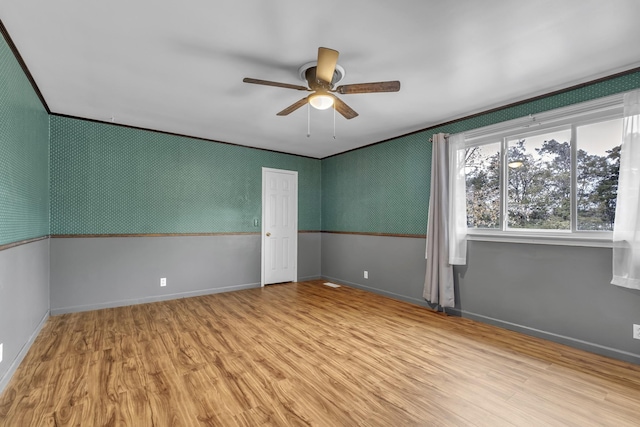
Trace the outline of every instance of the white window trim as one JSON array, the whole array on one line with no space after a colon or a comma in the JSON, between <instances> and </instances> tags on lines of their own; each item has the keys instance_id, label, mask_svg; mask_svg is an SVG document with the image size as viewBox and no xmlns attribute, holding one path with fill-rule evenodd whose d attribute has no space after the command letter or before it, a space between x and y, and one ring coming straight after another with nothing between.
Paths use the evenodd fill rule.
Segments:
<instances>
[{"instance_id":1,"label":"white window trim","mask_svg":"<svg viewBox=\"0 0 640 427\"><path fill-rule=\"evenodd\" d=\"M601 98L504 122L499 123L465 132L465 147L471 147L493 142L501 142L506 136L510 137L525 133L536 132L568 125L574 128L579 125L622 117L623 111L623 93ZM467 228L467 240L477 241L553 245L613 248L613 232L597 231L575 231L575 213L572 205L572 230L563 231L555 230L522 230L516 229L504 230ZM572 162L575 161L576 145L572 139ZM572 182L572 192L575 191L575 183ZM572 200L576 196L572 194Z\"/></svg>"},{"instance_id":2,"label":"white window trim","mask_svg":"<svg viewBox=\"0 0 640 427\"><path fill-rule=\"evenodd\" d=\"M467 232L467 239L471 241L481 241L513 243L537 244L567 246L600 247L613 248L612 232L560 232L555 230L551 231L543 230L530 231L511 230L507 231L484 229L475 229L469 228Z\"/></svg>"},{"instance_id":3,"label":"white window trim","mask_svg":"<svg viewBox=\"0 0 640 427\"><path fill-rule=\"evenodd\" d=\"M622 117L623 111L623 93L609 96L540 113L491 125L465 132L465 146L470 147L478 145L509 135L520 130L524 133L530 130L543 129L549 127L555 127L567 123L579 123L591 121L596 117Z\"/></svg>"}]
</instances>

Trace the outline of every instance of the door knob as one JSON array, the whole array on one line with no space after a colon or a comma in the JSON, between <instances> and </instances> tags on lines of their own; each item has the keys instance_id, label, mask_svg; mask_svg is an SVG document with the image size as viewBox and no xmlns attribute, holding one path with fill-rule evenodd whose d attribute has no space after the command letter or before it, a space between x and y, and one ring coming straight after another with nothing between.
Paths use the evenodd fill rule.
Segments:
<instances>
[{"instance_id":1,"label":"door knob","mask_svg":"<svg viewBox=\"0 0 640 427\"><path fill-rule=\"evenodd\" d=\"M268 231L266 234L267 237L270 237L271 235L270 231L269 233Z\"/></svg>"}]
</instances>

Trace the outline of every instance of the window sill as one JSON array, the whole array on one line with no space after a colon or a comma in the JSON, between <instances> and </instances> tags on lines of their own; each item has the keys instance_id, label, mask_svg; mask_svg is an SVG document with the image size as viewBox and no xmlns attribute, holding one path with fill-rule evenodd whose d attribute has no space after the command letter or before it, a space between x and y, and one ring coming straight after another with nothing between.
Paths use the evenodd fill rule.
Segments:
<instances>
[{"instance_id":1,"label":"window sill","mask_svg":"<svg viewBox=\"0 0 640 427\"><path fill-rule=\"evenodd\" d=\"M529 232L511 231L507 232L497 231L482 231L474 230L468 232L467 239L471 241L478 241L531 244L568 246L595 247L602 247L613 248L612 233L571 233L547 232L543 231L539 232Z\"/></svg>"}]
</instances>

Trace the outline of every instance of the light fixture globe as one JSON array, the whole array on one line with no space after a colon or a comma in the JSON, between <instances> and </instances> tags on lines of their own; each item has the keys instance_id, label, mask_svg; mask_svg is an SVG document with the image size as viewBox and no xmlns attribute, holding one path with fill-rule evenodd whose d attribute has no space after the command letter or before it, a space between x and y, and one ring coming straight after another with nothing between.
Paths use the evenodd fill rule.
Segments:
<instances>
[{"instance_id":1,"label":"light fixture globe","mask_svg":"<svg viewBox=\"0 0 640 427\"><path fill-rule=\"evenodd\" d=\"M334 100L332 96L326 93L317 93L309 96L309 102L311 106L319 110L325 110L333 106Z\"/></svg>"}]
</instances>

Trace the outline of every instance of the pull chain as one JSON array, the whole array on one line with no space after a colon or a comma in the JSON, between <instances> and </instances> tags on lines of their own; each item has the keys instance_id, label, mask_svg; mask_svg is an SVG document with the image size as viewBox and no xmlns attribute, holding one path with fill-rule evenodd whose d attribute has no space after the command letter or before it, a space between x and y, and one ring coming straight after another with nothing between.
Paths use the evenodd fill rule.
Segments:
<instances>
[{"instance_id":1,"label":"pull chain","mask_svg":"<svg viewBox=\"0 0 640 427\"><path fill-rule=\"evenodd\" d=\"M307 103L307 137L310 137L311 132L310 125L310 121L311 107L309 103ZM337 109L333 108L333 139L336 139L336 110Z\"/></svg>"},{"instance_id":2,"label":"pull chain","mask_svg":"<svg viewBox=\"0 0 640 427\"><path fill-rule=\"evenodd\" d=\"M336 139L336 110L334 105L333 112L333 139Z\"/></svg>"},{"instance_id":3,"label":"pull chain","mask_svg":"<svg viewBox=\"0 0 640 427\"><path fill-rule=\"evenodd\" d=\"M310 137L310 108L311 108L309 103L307 103L308 111L308 122L307 137Z\"/></svg>"}]
</instances>

